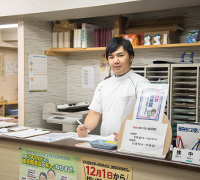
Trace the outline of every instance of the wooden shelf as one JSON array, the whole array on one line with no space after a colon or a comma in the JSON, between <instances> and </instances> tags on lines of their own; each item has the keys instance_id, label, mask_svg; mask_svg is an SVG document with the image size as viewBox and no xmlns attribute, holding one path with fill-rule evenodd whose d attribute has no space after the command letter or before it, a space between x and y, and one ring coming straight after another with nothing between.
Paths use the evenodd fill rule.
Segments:
<instances>
[{"instance_id":1,"label":"wooden shelf","mask_svg":"<svg viewBox=\"0 0 200 180\"><path fill-rule=\"evenodd\" d=\"M16 100L14 101L10 101L6 102L8 101L4 102L6 101L0 102L0 106L2 114L0 114L0 116L4 117L5 115L5 106L7 105L18 104L18 101Z\"/></svg>"},{"instance_id":2,"label":"wooden shelf","mask_svg":"<svg viewBox=\"0 0 200 180\"><path fill-rule=\"evenodd\" d=\"M143 46L145 45L139 46L134 46L134 49L143 49L148 48L146 49L155 48L169 48L173 47L171 48L180 47L191 47L200 46L200 43L180 43L176 44L171 44L157 45L149 45Z\"/></svg>"},{"instance_id":3,"label":"wooden shelf","mask_svg":"<svg viewBox=\"0 0 200 180\"><path fill-rule=\"evenodd\" d=\"M6 117L14 118L18 118L18 115L13 116L11 115L7 116Z\"/></svg>"},{"instance_id":4,"label":"wooden shelf","mask_svg":"<svg viewBox=\"0 0 200 180\"><path fill-rule=\"evenodd\" d=\"M0 42L0 48L5 48L18 49L18 47L12 44L5 42Z\"/></svg>"},{"instance_id":5,"label":"wooden shelf","mask_svg":"<svg viewBox=\"0 0 200 180\"><path fill-rule=\"evenodd\" d=\"M93 47L89 48L66 48L50 49L49 51L45 51L45 55L53 56L57 55L55 56L67 56L70 54L68 53L79 52L92 52L105 51L106 47Z\"/></svg>"},{"instance_id":6,"label":"wooden shelf","mask_svg":"<svg viewBox=\"0 0 200 180\"><path fill-rule=\"evenodd\" d=\"M7 105L14 104L18 104L18 100L13 100L15 101L6 101L0 102L0 105Z\"/></svg>"},{"instance_id":7,"label":"wooden shelf","mask_svg":"<svg viewBox=\"0 0 200 180\"><path fill-rule=\"evenodd\" d=\"M93 47L89 48L66 48L50 49L49 51L45 51L45 55L63 56L67 56L70 54L68 53L79 52L101 52L106 50L106 47ZM191 47L200 46L200 43L181 43L177 44L173 44L157 45L149 45L143 46L145 45L137 46L133 46L134 49L143 49L160 48L167 48L184 47Z\"/></svg>"}]
</instances>

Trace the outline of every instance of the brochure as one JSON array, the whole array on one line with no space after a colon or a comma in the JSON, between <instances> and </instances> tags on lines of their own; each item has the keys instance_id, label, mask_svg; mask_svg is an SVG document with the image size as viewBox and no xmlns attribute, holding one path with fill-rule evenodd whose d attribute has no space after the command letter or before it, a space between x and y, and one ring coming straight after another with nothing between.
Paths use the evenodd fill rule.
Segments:
<instances>
[{"instance_id":1,"label":"brochure","mask_svg":"<svg viewBox=\"0 0 200 180\"><path fill-rule=\"evenodd\" d=\"M167 84L144 84L141 88L138 93L138 98L137 96L136 104L134 112L133 120L149 120L158 122L162 122L162 120L166 103L168 93L169 85Z\"/></svg>"}]
</instances>

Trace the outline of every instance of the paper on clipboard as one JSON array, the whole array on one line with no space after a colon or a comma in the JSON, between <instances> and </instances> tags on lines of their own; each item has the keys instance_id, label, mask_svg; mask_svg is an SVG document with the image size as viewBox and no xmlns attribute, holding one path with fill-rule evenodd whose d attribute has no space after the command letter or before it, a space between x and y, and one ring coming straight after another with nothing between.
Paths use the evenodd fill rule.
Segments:
<instances>
[{"instance_id":1,"label":"paper on clipboard","mask_svg":"<svg viewBox=\"0 0 200 180\"><path fill-rule=\"evenodd\" d=\"M134 112L135 112L133 116L133 120L149 120L157 122L162 122L162 120L166 103L168 93L169 85L167 84L145 84L143 85L142 85L140 90L139 90L135 108Z\"/></svg>"},{"instance_id":2,"label":"paper on clipboard","mask_svg":"<svg viewBox=\"0 0 200 180\"><path fill-rule=\"evenodd\" d=\"M65 134L67 133L47 133L49 134L45 134L41 135L28 138L30 140L37 141L48 142L52 142L57 141L63 139L70 138Z\"/></svg>"},{"instance_id":3,"label":"paper on clipboard","mask_svg":"<svg viewBox=\"0 0 200 180\"><path fill-rule=\"evenodd\" d=\"M19 124L11 122L0 121L0 128L9 127L13 126L17 126Z\"/></svg>"},{"instance_id":4,"label":"paper on clipboard","mask_svg":"<svg viewBox=\"0 0 200 180\"><path fill-rule=\"evenodd\" d=\"M43 134L50 133L50 131L46 131L41 129L28 129L26 130L14 132L10 132L2 135L10 136L12 137L25 138L30 137Z\"/></svg>"},{"instance_id":5,"label":"paper on clipboard","mask_svg":"<svg viewBox=\"0 0 200 180\"><path fill-rule=\"evenodd\" d=\"M66 135L70 138L72 138L76 140L84 141L88 141L99 140L99 139L103 140L114 141L114 137L115 137L114 135L104 136L97 135L91 134L89 134L85 137L80 137L76 134L78 133L72 132L67 132Z\"/></svg>"}]
</instances>

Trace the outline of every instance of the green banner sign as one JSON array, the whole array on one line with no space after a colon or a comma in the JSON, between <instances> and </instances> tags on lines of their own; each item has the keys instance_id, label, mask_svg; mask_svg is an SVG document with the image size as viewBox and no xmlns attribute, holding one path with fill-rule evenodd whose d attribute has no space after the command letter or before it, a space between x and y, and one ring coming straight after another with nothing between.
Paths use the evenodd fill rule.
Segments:
<instances>
[{"instance_id":1,"label":"green banner sign","mask_svg":"<svg viewBox=\"0 0 200 180\"><path fill-rule=\"evenodd\" d=\"M31 149L21 148L20 151L20 180L73 180L77 179L77 175L78 157L73 156L69 155L53 153L49 152L40 151Z\"/></svg>"}]
</instances>

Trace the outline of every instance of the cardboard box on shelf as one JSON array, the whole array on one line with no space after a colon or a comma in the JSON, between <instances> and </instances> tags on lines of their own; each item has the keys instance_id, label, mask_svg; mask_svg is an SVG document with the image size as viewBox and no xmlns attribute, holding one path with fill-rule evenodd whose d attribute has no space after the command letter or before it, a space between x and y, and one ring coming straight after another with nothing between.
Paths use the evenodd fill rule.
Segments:
<instances>
[{"instance_id":1,"label":"cardboard box on shelf","mask_svg":"<svg viewBox=\"0 0 200 180\"><path fill-rule=\"evenodd\" d=\"M58 32L52 32L52 41L51 45L52 43L51 47L54 48L58 48Z\"/></svg>"},{"instance_id":2,"label":"cardboard box on shelf","mask_svg":"<svg viewBox=\"0 0 200 180\"><path fill-rule=\"evenodd\" d=\"M58 32L58 31L61 32L72 30L76 29L81 27L81 23L72 23L68 20L57 20L59 21L55 21L53 25L53 31Z\"/></svg>"},{"instance_id":3,"label":"cardboard box on shelf","mask_svg":"<svg viewBox=\"0 0 200 180\"><path fill-rule=\"evenodd\" d=\"M127 29L130 25L131 23L130 19L129 19L126 17L124 17L120 15L119 17L115 18L114 23L114 36L126 33L124 32L126 28Z\"/></svg>"},{"instance_id":4,"label":"cardboard box on shelf","mask_svg":"<svg viewBox=\"0 0 200 180\"><path fill-rule=\"evenodd\" d=\"M172 25L174 24L170 25L166 25L152 26L139 27L135 27L127 28L125 31L126 34L137 33L142 33L153 32L168 31L175 31L175 32L177 31L184 30L184 28L180 26L176 25Z\"/></svg>"},{"instance_id":5,"label":"cardboard box on shelf","mask_svg":"<svg viewBox=\"0 0 200 180\"><path fill-rule=\"evenodd\" d=\"M67 31L61 32L63 31L56 32L52 32L52 48L72 48L73 46L73 31L69 31L71 30Z\"/></svg>"},{"instance_id":6,"label":"cardboard box on shelf","mask_svg":"<svg viewBox=\"0 0 200 180\"><path fill-rule=\"evenodd\" d=\"M159 34L161 37L160 39L161 43L162 44L166 44L162 42L164 42L164 34L167 34L167 44L171 44L178 43L180 42L180 38L179 33L172 31L159 31L157 32L148 32L144 33L144 37L148 35L150 35L151 39L151 45L155 44L154 43L154 36Z\"/></svg>"},{"instance_id":7,"label":"cardboard box on shelf","mask_svg":"<svg viewBox=\"0 0 200 180\"><path fill-rule=\"evenodd\" d=\"M131 27L142 27L155 26L153 27L158 26L171 25L171 24L175 25L179 25L183 24L181 22L183 19L183 17L179 16L175 17L177 16L172 16L170 17L163 18L153 19L145 19L136 21L132 21L131 23Z\"/></svg>"},{"instance_id":8,"label":"cardboard box on shelf","mask_svg":"<svg viewBox=\"0 0 200 180\"><path fill-rule=\"evenodd\" d=\"M65 48L72 48L73 46L73 31L65 31L64 34L63 39L64 37L64 45L63 43L64 47Z\"/></svg>"}]
</instances>

